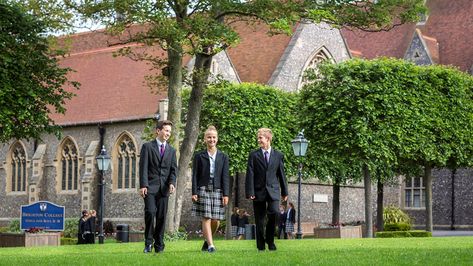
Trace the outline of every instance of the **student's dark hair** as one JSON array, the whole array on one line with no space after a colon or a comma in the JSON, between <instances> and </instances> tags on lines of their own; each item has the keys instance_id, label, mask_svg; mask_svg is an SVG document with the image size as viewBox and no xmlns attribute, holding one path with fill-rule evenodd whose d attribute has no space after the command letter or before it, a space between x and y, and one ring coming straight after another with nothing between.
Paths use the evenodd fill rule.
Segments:
<instances>
[{"instance_id":1,"label":"student's dark hair","mask_svg":"<svg viewBox=\"0 0 473 266\"><path fill-rule=\"evenodd\" d=\"M171 121L167 120L161 120L157 122L156 129L162 130L164 126L168 125L172 127L173 123Z\"/></svg>"}]
</instances>

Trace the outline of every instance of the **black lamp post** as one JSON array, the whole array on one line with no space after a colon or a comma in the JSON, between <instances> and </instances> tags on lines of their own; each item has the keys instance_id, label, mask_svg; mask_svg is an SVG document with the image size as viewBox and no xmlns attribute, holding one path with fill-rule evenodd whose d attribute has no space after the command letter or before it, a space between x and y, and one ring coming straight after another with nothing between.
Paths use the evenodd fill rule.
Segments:
<instances>
[{"instance_id":1,"label":"black lamp post","mask_svg":"<svg viewBox=\"0 0 473 266\"><path fill-rule=\"evenodd\" d=\"M305 157L308 145L308 141L304 138L303 129L296 137L295 139L291 141L292 147L293 147L294 155L297 157ZM300 205L301 207L301 186L302 164L302 160L299 161L298 178L298 205L297 218L298 216L297 227L298 225L296 236L297 239L302 239L301 222L300 215L301 217Z\"/></svg>"},{"instance_id":2,"label":"black lamp post","mask_svg":"<svg viewBox=\"0 0 473 266\"><path fill-rule=\"evenodd\" d=\"M105 184L104 177L104 172L108 170L111 159L112 158L108 155L104 146L102 146L101 152L96 158L97 166L101 173L100 182L99 180L100 200L99 221L100 221L99 232L99 244L104 244L103 224L104 202L104 188Z\"/></svg>"}]
</instances>

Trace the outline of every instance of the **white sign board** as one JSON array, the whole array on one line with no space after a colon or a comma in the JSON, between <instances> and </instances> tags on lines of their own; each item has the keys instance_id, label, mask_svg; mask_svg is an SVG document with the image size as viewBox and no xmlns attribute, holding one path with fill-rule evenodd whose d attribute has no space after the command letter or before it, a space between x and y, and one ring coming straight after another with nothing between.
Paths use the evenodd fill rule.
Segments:
<instances>
[{"instance_id":1,"label":"white sign board","mask_svg":"<svg viewBox=\"0 0 473 266\"><path fill-rule=\"evenodd\" d=\"M316 203L328 203L328 195L324 194L313 194L313 202Z\"/></svg>"}]
</instances>

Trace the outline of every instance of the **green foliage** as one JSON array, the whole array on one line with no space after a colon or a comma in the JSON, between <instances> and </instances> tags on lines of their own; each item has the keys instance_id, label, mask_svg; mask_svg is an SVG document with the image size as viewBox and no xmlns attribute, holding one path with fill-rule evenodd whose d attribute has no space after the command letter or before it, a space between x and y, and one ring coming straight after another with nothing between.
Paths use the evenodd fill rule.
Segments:
<instances>
[{"instance_id":1,"label":"green foliage","mask_svg":"<svg viewBox=\"0 0 473 266\"><path fill-rule=\"evenodd\" d=\"M203 133L209 125L214 125L219 133L218 148L230 156L230 169L232 173L246 171L248 153L258 147L256 135L258 129L262 127L272 128L273 136L272 147L281 151L285 154L285 163L286 169L289 174L296 172L297 168L290 141L297 135L298 130L296 117L297 109L296 105L297 95L274 88L257 84L231 84L226 82L208 87L205 91L201 117L201 124L199 140L203 140ZM188 101L189 93L185 92L183 96L185 102ZM197 145L196 149L204 149L203 141L200 141L201 145ZM184 118L187 110L183 110Z\"/></svg>"},{"instance_id":2,"label":"green foliage","mask_svg":"<svg viewBox=\"0 0 473 266\"><path fill-rule=\"evenodd\" d=\"M66 245L73 245L77 244L77 238L61 237L60 242L61 242L60 244L61 246Z\"/></svg>"},{"instance_id":3,"label":"green foliage","mask_svg":"<svg viewBox=\"0 0 473 266\"><path fill-rule=\"evenodd\" d=\"M428 231L418 230L415 230L411 231L390 231L376 232L376 238L397 238L416 237L432 237L432 233Z\"/></svg>"},{"instance_id":4,"label":"green foliage","mask_svg":"<svg viewBox=\"0 0 473 266\"><path fill-rule=\"evenodd\" d=\"M61 113L65 112L64 104L66 100L71 98L74 94L65 90L65 84L73 88L78 88L78 82L67 82L67 75L71 69L59 67L57 58L49 51L48 40L45 36L46 25L31 14L25 12L19 4L2 1L0 5L0 142L4 142L14 138L39 138L42 133L60 133L59 127L55 126L53 120L49 117L52 112Z\"/></svg>"},{"instance_id":5,"label":"green foliage","mask_svg":"<svg viewBox=\"0 0 473 266\"><path fill-rule=\"evenodd\" d=\"M348 173L344 176L360 175L359 165L367 165L374 176L391 178L396 173L414 175L419 173L418 166L427 163L437 166L446 166L448 161L456 165L471 165L473 145L471 134L473 127L472 77L455 69L443 66L418 66L403 60L381 58L374 60L351 60L338 64L321 64L319 73L307 73L307 79L314 81L303 88L300 101L302 126L306 129L307 137L311 142L309 148L316 156L321 173L331 176L337 176L332 172Z\"/></svg>"},{"instance_id":6,"label":"green foliage","mask_svg":"<svg viewBox=\"0 0 473 266\"><path fill-rule=\"evenodd\" d=\"M411 229L411 225L408 223L404 223L400 222L398 223L385 223L384 226L384 231L408 231Z\"/></svg>"},{"instance_id":7,"label":"green foliage","mask_svg":"<svg viewBox=\"0 0 473 266\"><path fill-rule=\"evenodd\" d=\"M385 224L385 228L387 224L397 224L401 223L410 225L411 224L411 220L409 216L399 208L394 206L389 206L384 208L383 213L383 220Z\"/></svg>"},{"instance_id":8,"label":"green foliage","mask_svg":"<svg viewBox=\"0 0 473 266\"><path fill-rule=\"evenodd\" d=\"M309 8L309 17L317 22L326 21L337 26L342 26L372 31L387 30L397 25L412 21L418 21L420 16L426 12L426 8L424 5L424 0L404 0L360 1L356 1L356 4L349 0L339 0L335 1L323 1L323 4L319 3L322 1L308 1L316 7Z\"/></svg>"},{"instance_id":9,"label":"green foliage","mask_svg":"<svg viewBox=\"0 0 473 266\"><path fill-rule=\"evenodd\" d=\"M22 231L20 229L20 220L18 219L13 219L15 220L11 220L9 224L8 231L14 233L14 232L18 232Z\"/></svg>"},{"instance_id":10,"label":"green foliage","mask_svg":"<svg viewBox=\"0 0 473 266\"><path fill-rule=\"evenodd\" d=\"M79 222L78 219L72 218L69 218L65 219L65 226L63 234L64 234L64 238L77 238L78 230L78 226Z\"/></svg>"},{"instance_id":11,"label":"green foliage","mask_svg":"<svg viewBox=\"0 0 473 266\"><path fill-rule=\"evenodd\" d=\"M5 233L9 231L9 228L7 227L0 227L0 233Z\"/></svg>"},{"instance_id":12,"label":"green foliage","mask_svg":"<svg viewBox=\"0 0 473 266\"><path fill-rule=\"evenodd\" d=\"M183 240L187 240L188 236L187 232L185 230L181 230L181 227L179 230L172 232L166 232L164 236L164 240L165 242L170 241L176 241Z\"/></svg>"}]
</instances>

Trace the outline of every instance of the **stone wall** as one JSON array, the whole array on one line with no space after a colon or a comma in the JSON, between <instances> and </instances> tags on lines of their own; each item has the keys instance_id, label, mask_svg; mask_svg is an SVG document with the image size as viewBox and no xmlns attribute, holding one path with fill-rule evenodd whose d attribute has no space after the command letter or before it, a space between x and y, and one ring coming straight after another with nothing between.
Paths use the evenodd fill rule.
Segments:
<instances>
[{"instance_id":1,"label":"stone wall","mask_svg":"<svg viewBox=\"0 0 473 266\"><path fill-rule=\"evenodd\" d=\"M473 229L473 181L473 169L467 169L464 168L456 170L454 178L450 169L435 169L432 174L433 178L432 192L433 196L432 200L433 206L433 220L434 228L439 229L448 229L452 228L463 229ZM420 209L410 209L406 210L410 216L414 219L414 224L419 228L425 228L425 208ZM454 180L454 186L452 186L452 180ZM452 208L452 201L454 203Z\"/></svg>"}]
</instances>

